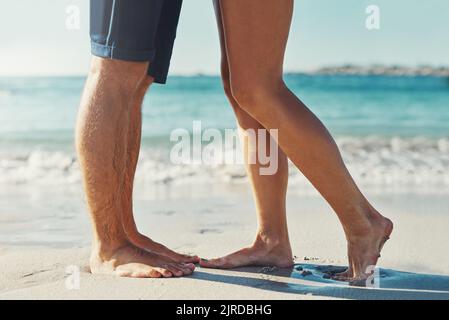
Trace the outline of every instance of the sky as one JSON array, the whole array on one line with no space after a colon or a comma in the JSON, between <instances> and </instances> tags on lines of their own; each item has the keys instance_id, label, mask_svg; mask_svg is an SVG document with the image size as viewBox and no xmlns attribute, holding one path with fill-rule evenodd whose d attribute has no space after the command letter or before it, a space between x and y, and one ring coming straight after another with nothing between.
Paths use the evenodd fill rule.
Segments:
<instances>
[{"instance_id":1,"label":"sky","mask_svg":"<svg viewBox=\"0 0 449 320\"><path fill-rule=\"evenodd\" d=\"M348 64L396 64L414 66L427 64L437 66L449 66L449 0L295 0L295 12L286 57L285 70L291 72L312 70L325 66ZM89 28L89 0L0 0L0 76L17 75L82 75L87 72L90 59ZM211 0L185 0L171 67L172 74L194 74L198 73L215 74L219 73L219 45L213 9ZM366 10L369 5L376 5L379 9L380 29L370 30L366 28L367 15ZM80 25L78 29L68 29L66 25L70 5L79 8Z\"/></svg>"}]
</instances>

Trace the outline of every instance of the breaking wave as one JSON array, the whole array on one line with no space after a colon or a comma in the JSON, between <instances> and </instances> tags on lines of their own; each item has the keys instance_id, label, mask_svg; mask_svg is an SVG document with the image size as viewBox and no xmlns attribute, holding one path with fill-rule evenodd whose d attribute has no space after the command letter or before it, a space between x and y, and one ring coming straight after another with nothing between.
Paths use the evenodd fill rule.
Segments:
<instances>
[{"instance_id":1,"label":"breaking wave","mask_svg":"<svg viewBox=\"0 0 449 320\"><path fill-rule=\"evenodd\" d=\"M421 137L410 138L352 137L341 137L337 141L348 167L357 182L362 186L382 189L389 188L400 190L438 190L444 192L449 192L449 138L434 139ZM247 180L243 164L224 164L220 159L230 152L240 153L236 150L227 150L222 153L218 152L218 160L214 163L177 165L168 160L169 149L152 149L148 147L144 147L141 154L136 180L137 184L192 184L221 183L230 184L241 183ZM81 180L78 164L74 154L57 151L34 150L28 154L12 154L3 153L0 159L0 185L6 186L11 184L48 185L56 185L79 184ZM310 185L300 172L291 165L290 176L290 185L300 191L309 192L311 189Z\"/></svg>"}]
</instances>

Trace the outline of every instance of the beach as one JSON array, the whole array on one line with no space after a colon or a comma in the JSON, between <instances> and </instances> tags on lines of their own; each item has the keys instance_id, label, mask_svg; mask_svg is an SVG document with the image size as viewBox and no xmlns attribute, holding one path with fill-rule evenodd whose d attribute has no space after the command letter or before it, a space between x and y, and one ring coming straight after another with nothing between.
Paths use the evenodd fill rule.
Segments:
<instances>
[{"instance_id":1,"label":"beach","mask_svg":"<svg viewBox=\"0 0 449 320\"><path fill-rule=\"evenodd\" d=\"M84 79L80 77L0 78L0 299L300 299L449 299L449 244L447 230L449 222L449 92L446 79L434 76L348 75L313 75L290 74L285 77L290 87L323 121L332 133L355 180L373 205L395 223L394 233L382 251L375 288L356 288L325 278L326 270L346 266L346 241L337 217L300 172L290 164L287 210L290 234L295 263L293 269L282 269L254 267L228 271L198 268L191 277L171 279L125 279L90 274L88 266L91 231L73 139L74 124ZM195 142L194 124L200 120L203 130L214 129L222 133L229 129L235 130L235 119L223 93L219 78L214 76L171 77L169 86L156 86L144 102L142 144L134 195L136 221L141 232L177 251L194 254L206 258L217 257L249 245L254 238L256 227L255 209L243 164L225 159L241 157L240 145L215 145L215 160L209 163L199 162L174 163L170 153L175 143L171 137L174 130L182 129ZM201 149L209 145L200 133Z\"/></svg>"},{"instance_id":2,"label":"beach","mask_svg":"<svg viewBox=\"0 0 449 320\"><path fill-rule=\"evenodd\" d=\"M145 300L145 315L152 316L154 309L169 314L178 307L177 315L211 317L219 304L227 307L243 317L276 316L279 310L301 318L307 311L298 300L449 300L449 1L310 1L167 1L71 0L3 1L0 11L0 251L0 302L22 300ZM208 269L200 265L242 265L251 261L277 265L247 266L230 270ZM176 252L191 256L197 265L180 265ZM169 278L125 278L107 272L123 275L173 277ZM354 313L353 307L331 311L339 315ZM360 315L372 314L386 309L366 308ZM113 304L112 313L131 311ZM291 260L286 234L286 226L293 256L293 267ZM313 314L322 315L323 308L311 307ZM434 307L422 310L429 316ZM187 311L195 305L197 314Z\"/></svg>"},{"instance_id":3,"label":"beach","mask_svg":"<svg viewBox=\"0 0 449 320\"><path fill-rule=\"evenodd\" d=\"M84 239L78 244L69 244L63 239L32 245L24 243L19 245L3 244L0 251L0 263L2 270L0 284L0 299L185 299L189 300L208 299L396 299L449 299L449 244L447 240L447 226L449 222L449 199L445 196L415 195L372 195L373 202L395 222L396 228L392 238L386 245L379 263L380 269L379 288L355 288L343 283L325 279L318 266L346 266L345 238L335 216L327 205L317 195L302 196L290 194L288 199L290 235L296 264L294 269L283 269L252 267L229 271L198 268L191 277L172 279L126 279L90 274L88 266L89 248L89 230L87 214L82 220L82 227L72 231L72 238ZM216 257L250 244L256 227L254 209L249 192L242 190L243 186L227 192L226 197L218 196L223 190L210 197L191 197L180 189L170 201L138 197L136 209L138 225L143 232L179 251L197 254L203 257ZM79 287L72 288L71 278L75 273L79 270ZM304 269L312 273L304 274Z\"/></svg>"}]
</instances>

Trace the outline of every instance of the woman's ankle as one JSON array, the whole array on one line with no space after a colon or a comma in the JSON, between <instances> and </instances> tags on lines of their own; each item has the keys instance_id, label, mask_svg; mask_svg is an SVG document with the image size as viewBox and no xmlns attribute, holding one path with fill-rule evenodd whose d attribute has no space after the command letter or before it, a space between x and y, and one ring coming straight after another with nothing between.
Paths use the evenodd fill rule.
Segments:
<instances>
[{"instance_id":1,"label":"woman's ankle","mask_svg":"<svg viewBox=\"0 0 449 320\"><path fill-rule=\"evenodd\" d=\"M368 235L376 230L376 228L384 223L385 217L380 214L377 210L368 203L367 204L350 206L346 210L346 219L341 219L343 224L344 229L347 236L352 238L361 236L362 237Z\"/></svg>"},{"instance_id":2,"label":"woman's ankle","mask_svg":"<svg viewBox=\"0 0 449 320\"><path fill-rule=\"evenodd\" d=\"M269 251L280 247L285 248L290 248L290 244L288 234L288 232L284 231L280 232L271 230L258 230L254 244L253 246L262 247Z\"/></svg>"}]
</instances>

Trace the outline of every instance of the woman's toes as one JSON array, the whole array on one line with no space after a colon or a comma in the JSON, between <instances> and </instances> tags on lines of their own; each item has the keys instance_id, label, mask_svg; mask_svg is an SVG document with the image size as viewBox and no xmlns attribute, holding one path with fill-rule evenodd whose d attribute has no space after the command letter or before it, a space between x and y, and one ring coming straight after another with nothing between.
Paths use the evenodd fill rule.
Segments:
<instances>
[{"instance_id":1,"label":"woman's toes","mask_svg":"<svg viewBox=\"0 0 449 320\"><path fill-rule=\"evenodd\" d=\"M200 262L200 266L207 268L223 268L224 266L223 259L221 258L217 259L209 259L211 260L201 259Z\"/></svg>"},{"instance_id":2,"label":"woman's toes","mask_svg":"<svg viewBox=\"0 0 449 320\"><path fill-rule=\"evenodd\" d=\"M211 262L211 260L201 258L199 264L202 267L208 268L212 268L213 266Z\"/></svg>"},{"instance_id":3,"label":"woman's toes","mask_svg":"<svg viewBox=\"0 0 449 320\"><path fill-rule=\"evenodd\" d=\"M367 287L367 280L365 279L351 279L349 282L350 287L351 286L358 287Z\"/></svg>"},{"instance_id":4,"label":"woman's toes","mask_svg":"<svg viewBox=\"0 0 449 320\"><path fill-rule=\"evenodd\" d=\"M332 278L330 279L337 281L349 281L349 277L348 276L334 275L330 277Z\"/></svg>"},{"instance_id":5,"label":"woman's toes","mask_svg":"<svg viewBox=\"0 0 449 320\"><path fill-rule=\"evenodd\" d=\"M331 274L331 277L329 277L333 280L340 281L349 281L352 276L352 270L348 268L346 271L338 273Z\"/></svg>"}]
</instances>

